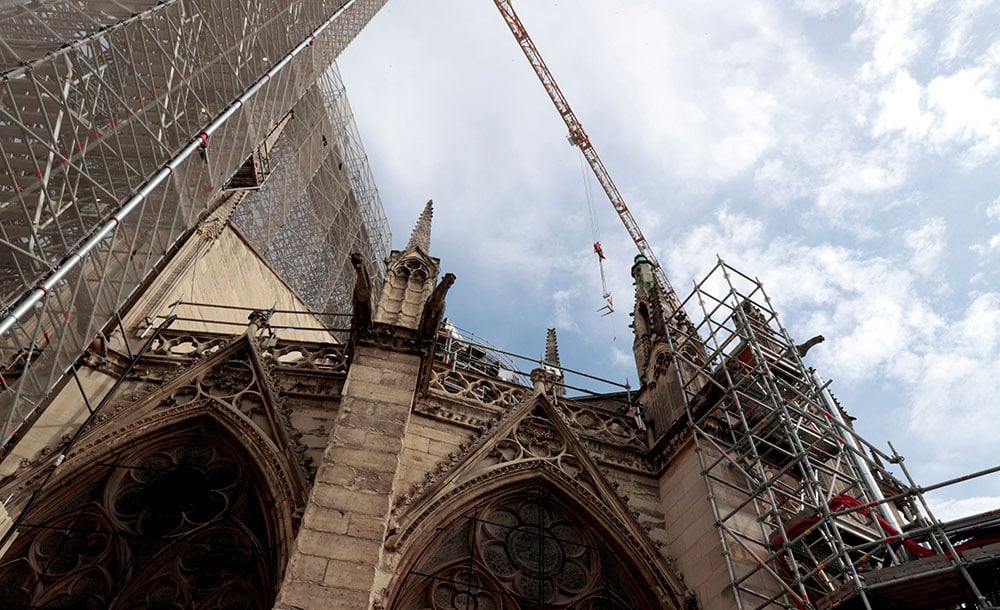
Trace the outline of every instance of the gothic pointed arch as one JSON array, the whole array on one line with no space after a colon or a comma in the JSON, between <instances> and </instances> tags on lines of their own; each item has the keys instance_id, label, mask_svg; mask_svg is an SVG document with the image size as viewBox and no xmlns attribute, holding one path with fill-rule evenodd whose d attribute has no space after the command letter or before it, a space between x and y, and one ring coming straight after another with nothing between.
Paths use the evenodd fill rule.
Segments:
<instances>
[{"instance_id":1,"label":"gothic pointed arch","mask_svg":"<svg viewBox=\"0 0 1000 610\"><path fill-rule=\"evenodd\" d=\"M287 554L290 520L274 510L277 504L258 460L219 418L205 414L192 418L180 418L144 437L83 456L70 468L59 472L42 491L40 499L19 528L19 534L0 567L0 608L59 607L106 609L149 607L168 609L206 608L210 609L271 608Z\"/></svg>"},{"instance_id":2,"label":"gothic pointed arch","mask_svg":"<svg viewBox=\"0 0 1000 610\"><path fill-rule=\"evenodd\" d=\"M440 478L410 497L403 498L393 519L397 530L386 542L400 557L388 608L459 609L456 582L482 593L482 599L474 600L482 608L685 608L692 598L678 575L668 567L563 418L560 409L539 391L517 406L448 466ZM536 555L518 555L529 540L537 544Z\"/></svg>"},{"instance_id":3,"label":"gothic pointed arch","mask_svg":"<svg viewBox=\"0 0 1000 610\"><path fill-rule=\"evenodd\" d=\"M554 467L540 462L518 466L495 480L468 487L438 508L408 545L396 570L397 576L387 607L402 610L460 610L465 608L519 610L570 608L581 610L650 610L685 607L689 600L684 593L671 588L635 547L636 541L630 538L601 504L586 496L579 486Z\"/></svg>"},{"instance_id":4,"label":"gothic pointed arch","mask_svg":"<svg viewBox=\"0 0 1000 610\"><path fill-rule=\"evenodd\" d=\"M294 537L297 515L305 503L304 474L289 441L275 390L248 337L242 337L181 373L143 398L94 424L68 453L64 462L56 457L39 467L35 480L56 468L20 527L18 535L0 567L0 607L146 608L183 609L195 607L218 610L272 607Z\"/></svg>"},{"instance_id":5,"label":"gothic pointed arch","mask_svg":"<svg viewBox=\"0 0 1000 610\"><path fill-rule=\"evenodd\" d=\"M76 469L93 454L163 434L162 430L204 418L210 419L245 446L251 460L258 464L280 507L292 512L304 505L307 485L306 461L302 454L304 448L298 445L269 371L251 337L241 336L190 367L179 371L163 385L132 403L120 400L112 414L103 413L67 455L68 460L62 469Z\"/></svg>"}]
</instances>

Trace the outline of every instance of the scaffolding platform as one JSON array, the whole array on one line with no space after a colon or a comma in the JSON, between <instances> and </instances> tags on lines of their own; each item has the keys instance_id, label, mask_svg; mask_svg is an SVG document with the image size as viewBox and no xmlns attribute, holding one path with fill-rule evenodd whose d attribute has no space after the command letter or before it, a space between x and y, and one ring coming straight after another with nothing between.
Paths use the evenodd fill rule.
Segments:
<instances>
[{"instance_id":1,"label":"scaffolding platform","mask_svg":"<svg viewBox=\"0 0 1000 610\"><path fill-rule=\"evenodd\" d=\"M348 302L354 275L346 254L364 252L370 277L381 277L390 244L388 228L333 60L386 0L300 2L282 11L273 3L193 0L94 2L0 2L0 370L0 451L6 450L26 422L46 407L51 394L95 337L120 323L123 309L140 295L202 219L237 196L242 197L232 221L315 311L341 310Z\"/></svg>"},{"instance_id":2,"label":"scaffolding platform","mask_svg":"<svg viewBox=\"0 0 1000 610\"><path fill-rule=\"evenodd\" d=\"M842 609L847 610L862 609L866 607L862 594L862 588L870 606L874 608L928 610L976 602L976 598L960 572L954 569L953 562L945 556L936 556L860 573L861 587L852 582L844 583L834 591L817 601L816 610ZM970 576L986 590L994 592L990 603L997 604L996 591L1000 590L1000 543L993 543L982 547L968 550L962 554Z\"/></svg>"},{"instance_id":3,"label":"scaffolding platform","mask_svg":"<svg viewBox=\"0 0 1000 610\"><path fill-rule=\"evenodd\" d=\"M1000 471L1000 466L930 487L919 487L911 478L898 454L881 451L858 434L822 379L802 362L800 349L782 326L759 281L720 261L682 304L687 314L675 313L668 321L676 374L686 402L686 411L738 610L762 608L995 608L1000 594L1000 520L996 511L945 525L935 519L923 495L926 491ZM702 341L700 353L695 356L679 342L690 343L693 336Z\"/></svg>"}]
</instances>

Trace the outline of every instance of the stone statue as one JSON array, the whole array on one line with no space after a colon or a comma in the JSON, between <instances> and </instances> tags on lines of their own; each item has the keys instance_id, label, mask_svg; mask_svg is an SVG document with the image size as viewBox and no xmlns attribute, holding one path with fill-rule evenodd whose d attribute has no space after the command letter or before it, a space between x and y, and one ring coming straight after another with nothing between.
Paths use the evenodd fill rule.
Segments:
<instances>
[{"instance_id":1,"label":"stone statue","mask_svg":"<svg viewBox=\"0 0 1000 610\"><path fill-rule=\"evenodd\" d=\"M360 253L352 253L351 258L351 263L356 273L356 281L352 299L353 303L353 327L358 330L371 327L372 321L371 286L369 277L363 265L363 260Z\"/></svg>"},{"instance_id":2,"label":"stone statue","mask_svg":"<svg viewBox=\"0 0 1000 610\"><path fill-rule=\"evenodd\" d=\"M457 277L451 273L446 273L435 288L425 304L417 330L417 338L421 341L433 341L444 315L445 309L445 296Z\"/></svg>"}]
</instances>

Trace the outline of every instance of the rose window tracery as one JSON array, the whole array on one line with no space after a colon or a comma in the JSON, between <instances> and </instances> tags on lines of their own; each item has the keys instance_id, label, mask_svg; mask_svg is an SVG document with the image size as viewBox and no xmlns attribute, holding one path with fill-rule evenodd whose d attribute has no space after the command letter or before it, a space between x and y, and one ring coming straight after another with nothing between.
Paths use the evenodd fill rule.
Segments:
<instances>
[{"instance_id":1,"label":"rose window tracery","mask_svg":"<svg viewBox=\"0 0 1000 610\"><path fill-rule=\"evenodd\" d=\"M595 527L586 525L570 511L552 500L547 491L487 503L447 521L450 525L423 554L403 581L395 606L407 610L523 610L547 608L620 610L657 607L641 597L642 586L630 582L630 574L621 558L599 536Z\"/></svg>"},{"instance_id":2,"label":"rose window tracery","mask_svg":"<svg viewBox=\"0 0 1000 610\"><path fill-rule=\"evenodd\" d=\"M111 496L109 503L115 517L128 528L138 533L156 537L177 535L209 522L224 513L231 503L242 501L242 494L237 484L242 476L238 462L218 454L217 450L207 446L195 446L178 449L158 451L143 458L135 467L119 469L108 489Z\"/></svg>"},{"instance_id":3,"label":"rose window tracery","mask_svg":"<svg viewBox=\"0 0 1000 610\"><path fill-rule=\"evenodd\" d=\"M526 598L545 603L571 598L580 593L592 578L596 564L580 533L569 522L544 506L533 501L526 501L514 506L506 506L492 510L478 524L477 551L496 577L506 582L518 594Z\"/></svg>"}]
</instances>

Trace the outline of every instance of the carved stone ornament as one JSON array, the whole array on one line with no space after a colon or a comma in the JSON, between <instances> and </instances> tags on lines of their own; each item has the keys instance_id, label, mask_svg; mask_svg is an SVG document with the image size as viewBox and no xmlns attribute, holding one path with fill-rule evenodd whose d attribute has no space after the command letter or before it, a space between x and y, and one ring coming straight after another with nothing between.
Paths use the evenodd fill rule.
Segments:
<instances>
[{"instance_id":1,"label":"carved stone ornament","mask_svg":"<svg viewBox=\"0 0 1000 610\"><path fill-rule=\"evenodd\" d=\"M504 415L521 403L531 394L531 390L523 386L472 371L452 368L435 362L428 387L428 398L417 403L416 410L424 415L475 429L482 429L487 421ZM636 429L625 415L569 399L560 399L560 411L565 421L592 452L592 456L600 462L612 464L635 472L652 473L655 467L647 449L647 436Z\"/></svg>"},{"instance_id":2,"label":"carved stone ornament","mask_svg":"<svg viewBox=\"0 0 1000 610\"><path fill-rule=\"evenodd\" d=\"M681 600L687 592L679 576L663 563L658 551L611 485L605 478L567 422L560 408L554 405L541 393L535 393L501 419L459 455L453 455L448 462L441 464L425 483L398 499L393 519L398 533L386 540L387 549L411 555L422 540L438 529L433 524L452 522L459 507L468 508L466 499L474 497L495 497L489 493L517 481L518 486L543 480L554 482L553 493L573 498L572 504L587 507L634 557L647 568L666 598Z\"/></svg>"},{"instance_id":3,"label":"carved stone ornament","mask_svg":"<svg viewBox=\"0 0 1000 610\"><path fill-rule=\"evenodd\" d=\"M487 501L466 511L437 536L402 582L392 607L402 610L424 610L562 608L593 610L657 609L664 607L651 591L606 543L598 530L580 518L579 514L557 501L553 502L545 488L536 487Z\"/></svg>"},{"instance_id":4,"label":"carved stone ornament","mask_svg":"<svg viewBox=\"0 0 1000 610\"><path fill-rule=\"evenodd\" d=\"M26 519L0 570L0 607L155 608L270 608L294 537L293 514L305 504L305 479L295 441L269 371L270 363L261 358L252 338L243 336L200 360L137 401L126 400L117 411L109 409L105 421L91 425L59 466L55 455L4 491L14 493L13 509L18 510L29 490L55 467L54 474Z\"/></svg>"},{"instance_id":5,"label":"carved stone ornament","mask_svg":"<svg viewBox=\"0 0 1000 610\"><path fill-rule=\"evenodd\" d=\"M211 423L192 429L176 429L154 440L149 439L127 452L106 454L77 476L57 478L27 519L0 567L0 608L58 607L92 610L146 608L268 609L273 603L273 591L280 579L283 562L279 549L280 528L270 510L273 504L243 450Z\"/></svg>"}]
</instances>

